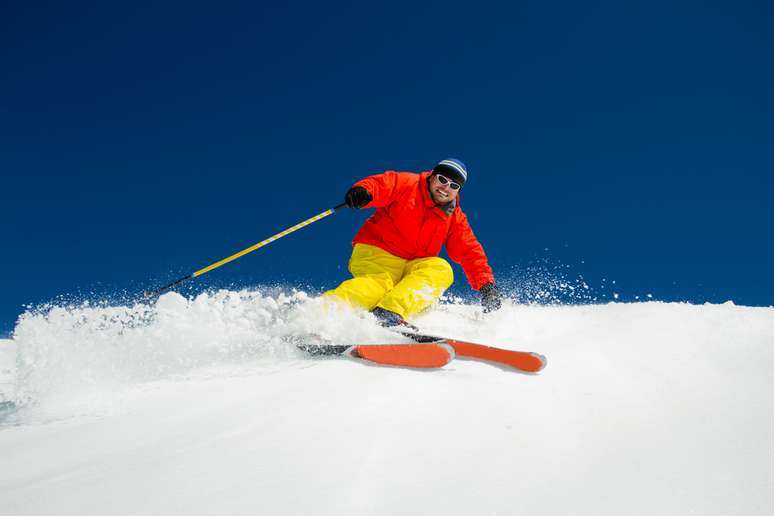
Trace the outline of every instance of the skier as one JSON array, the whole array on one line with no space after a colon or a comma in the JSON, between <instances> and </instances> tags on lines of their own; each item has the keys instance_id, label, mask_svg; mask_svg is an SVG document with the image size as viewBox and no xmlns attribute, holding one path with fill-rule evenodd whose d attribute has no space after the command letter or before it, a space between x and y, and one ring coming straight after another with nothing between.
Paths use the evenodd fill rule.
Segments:
<instances>
[{"instance_id":1,"label":"skier","mask_svg":"<svg viewBox=\"0 0 774 516\"><path fill-rule=\"evenodd\" d=\"M444 243L450 258L461 265L472 288L480 292L484 313L501 308L501 298L483 248L476 238L459 204L459 193L468 178L467 168L460 160L446 158L429 171L418 173L389 171L367 177L356 183L346 192L345 201L348 207L356 210L373 207L377 210L364 224L353 240L353 250L349 263L349 270L353 277L323 295L340 299L353 306L370 310L384 326L408 325L404 320L431 306L453 282L453 272L449 263L438 255Z\"/></svg>"}]
</instances>

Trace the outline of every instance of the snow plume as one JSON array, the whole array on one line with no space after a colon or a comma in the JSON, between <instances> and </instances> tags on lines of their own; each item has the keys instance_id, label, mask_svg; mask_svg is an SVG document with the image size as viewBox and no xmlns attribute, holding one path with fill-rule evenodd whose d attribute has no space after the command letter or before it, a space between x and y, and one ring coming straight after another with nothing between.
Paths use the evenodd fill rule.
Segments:
<instances>
[{"instance_id":1,"label":"snow plume","mask_svg":"<svg viewBox=\"0 0 774 516\"><path fill-rule=\"evenodd\" d=\"M127 306L105 306L86 303L79 306L45 306L23 314L13 334L17 347L17 385L12 400L19 405L36 405L54 400L60 404L63 398L77 396L92 398L128 385L160 380L180 379L191 374L217 375L216 368L228 368L230 375L237 367L252 365L263 359L273 361L297 358L299 353L290 338L314 333L341 340L368 339L377 329L365 322L371 315L344 310L298 291L274 296L247 290L237 292L222 290L188 299L176 293L165 294L154 303L140 303Z\"/></svg>"},{"instance_id":2,"label":"snow plume","mask_svg":"<svg viewBox=\"0 0 774 516\"><path fill-rule=\"evenodd\" d=\"M571 277L561 266L531 265L521 268L513 268L509 275L505 276L499 283L506 292L519 303L547 304L587 304L599 301L595 292L581 276Z\"/></svg>"}]
</instances>

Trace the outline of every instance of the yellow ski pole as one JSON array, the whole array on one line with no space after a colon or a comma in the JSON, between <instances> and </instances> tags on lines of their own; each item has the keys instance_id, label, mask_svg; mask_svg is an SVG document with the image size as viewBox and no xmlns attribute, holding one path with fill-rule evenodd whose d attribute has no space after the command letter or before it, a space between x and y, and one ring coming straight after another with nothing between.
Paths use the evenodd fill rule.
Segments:
<instances>
[{"instance_id":1,"label":"yellow ski pole","mask_svg":"<svg viewBox=\"0 0 774 516\"><path fill-rule=\"evenodd\" d=\"M202 275L212 270L241 257L249 253L274 241L330 215L340 208L346 206L346 202L336 206L295 225L247 248L210 265L198 270L187 276L178 279L161 288L154 291L144 293L144 298L147 299L157 296L170 290L176 286L187 281Z\"/></svg>"}]
</instances>

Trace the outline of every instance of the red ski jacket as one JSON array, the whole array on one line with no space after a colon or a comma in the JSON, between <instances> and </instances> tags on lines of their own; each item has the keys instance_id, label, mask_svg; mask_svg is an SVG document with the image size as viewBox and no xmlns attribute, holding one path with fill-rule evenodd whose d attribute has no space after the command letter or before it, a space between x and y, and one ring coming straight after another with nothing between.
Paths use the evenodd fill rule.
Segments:
<instances>
[{"instance_id":1,"label":"red ski jacket","mask_svg":"<svg viewBox=\"0 0 774 516\"><path fill-rule=\"evenodd\" d=\"M361 243L376 246L396 256L409 260L422 257L438 256L444 243L451 259L461 265L472 288L478 290L487 283L494 283L494 276L482 246L477 240L469 224L466 216L459 207L459 196L448 206L437 206L430 196L428 181L431 172L416 173L389 171L368 177L353 185L364 187L374 198L365 208L377 208L375 214L368 219L355 237L352 244Z\"/></svg>"}]
</instances>

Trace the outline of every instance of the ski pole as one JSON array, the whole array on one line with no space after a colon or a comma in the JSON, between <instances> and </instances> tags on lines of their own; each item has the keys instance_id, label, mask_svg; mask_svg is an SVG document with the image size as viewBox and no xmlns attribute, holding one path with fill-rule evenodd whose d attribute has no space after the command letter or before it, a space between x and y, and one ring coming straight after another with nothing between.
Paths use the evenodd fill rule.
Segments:
<instances>
[{"instance_id":1,"label":"ski pole","mask_svg":"<svg viewBox=\"0 0 774 516\"><path fill-rule=\"evenodd\" d=\"M178 279L161 288L154 291L144 293L144 299L155 297L172 289L178 285L185 282L202 275L214 269L239 258L295 231L330 215L340 208L346 206L346 202L336 206L295 225L247 248L221 260L196 271L189 275Z\"/></svg>"}]
</instances>

